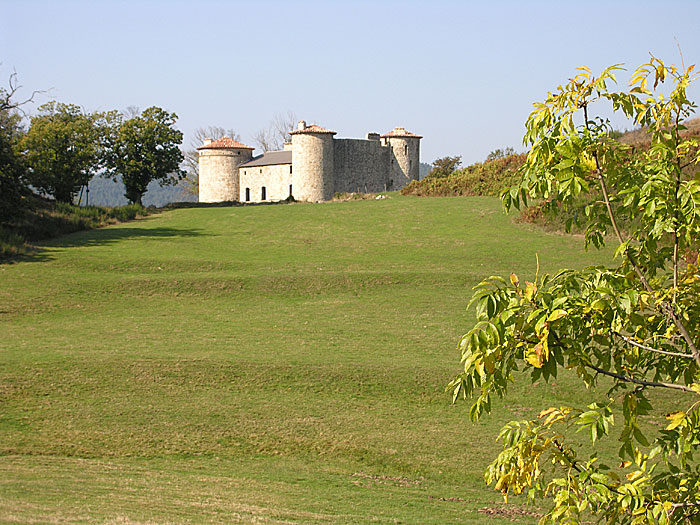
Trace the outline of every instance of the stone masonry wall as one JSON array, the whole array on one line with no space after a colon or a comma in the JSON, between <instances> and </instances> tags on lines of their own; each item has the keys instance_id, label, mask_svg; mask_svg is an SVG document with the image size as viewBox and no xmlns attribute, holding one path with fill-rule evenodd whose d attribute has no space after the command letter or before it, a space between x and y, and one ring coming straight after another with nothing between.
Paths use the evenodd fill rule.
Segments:
<instances>
[{"instance_id":1,"label":"stone masonry wall","mask_svg":"<svg viewBox=\"0 0 700 525\"><path fill-rule=\"evenodd\" d=\"M292 135L293 175L292 173L293 195L297 201L319 202L333 199L334 187L333 181L334 175L334 142L331 134L300 133Z\"/></svg>"},{"instance_id":2,"label":"stone masonry wall","mask_svg":"<svg viewBox=\"0 0 700 525\"><path fill-rule=\"evenodd\" d=\"M391 149L390 169L391 177L394 183L394 189L402 188L412 180L418 180L420 159L419 157L420 143L419 139L402 137L392 137L385 140Z\"/></svg>"},{"instance_id":3,"label":"stone masonry wall","mask_svg":"<svg viewBox=\"0 0 700 525\"><path fill-rule=\"evenodd\" d=\"M277 165L244 167L239 168L240 188L240 202L262 202L262 188L265 187L266 193L265 201L280 201L286 199L290 193L290 186L292 182L291 164L281 164ZM250 200L246 200L246 189L250 190L249 191Z\"/></svg>"},{"instance_id":4,"label":"stone masonry wall","mask_svg":"<svg viewBox=\"0 0 700 525\"><path fill-rule=\"evenodd\" d=\"M207 149L199 151L199 202L211 202L234 201L239 199L238 170L238 165L251 159L252 155L252 150Z\"/></svg>"},{"instance_id":5,"label":"stone masonry wall","mask_svg":"<svg viewBox=\"0 0 700 525\"><path fill-rule=\"evenodd\" d=\"M390 188L390 148L381 145L380 140L352 139L334 139L334 192L377 192L398 188L395 186Z\"/></svg>"}]
</instances>

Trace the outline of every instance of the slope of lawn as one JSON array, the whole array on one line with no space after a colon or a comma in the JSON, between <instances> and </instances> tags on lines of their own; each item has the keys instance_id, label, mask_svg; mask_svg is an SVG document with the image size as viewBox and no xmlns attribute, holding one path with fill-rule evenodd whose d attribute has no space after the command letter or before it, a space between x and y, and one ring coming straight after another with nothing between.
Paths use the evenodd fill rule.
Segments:
<instances>
[{"instance_id":1,"label":"slope of lawn","mask_svg":"<svg viewBox=\"0 0 700 525\"><path fill-rule=\"evenodd\" d=\"M418 523L535 521L536 510L516 498L503 505L500 495L484 485L481 472L498 450L494 439L504 421L535 416L541 408L584 394L566 377L550 384L516 385L511 396L478 425L469 424L466 404L451 405L443 389L460 367L456 343L473 321L473 313L464 311L473 286L486 275L515 273L532 280L538 253L543 271L607 262L611 252L583 252L581 238L546 233L511 222L493 198L413 198L393 194L390 200L171 210L137 221L65 236L44 244L34 256L0 266L0 522L241 522Z\"/></svg>"}]
</instances>

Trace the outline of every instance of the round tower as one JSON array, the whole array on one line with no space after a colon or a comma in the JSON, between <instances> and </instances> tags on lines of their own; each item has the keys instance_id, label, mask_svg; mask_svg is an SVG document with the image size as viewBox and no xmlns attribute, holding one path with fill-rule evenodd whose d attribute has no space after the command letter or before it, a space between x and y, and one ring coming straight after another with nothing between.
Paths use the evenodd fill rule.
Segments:
<instances>
[{"instance_id":1,"label":"round tower","mask_svg":"<svg viewBox=\"0 0 700 525\"><path fill-rule=\"evenodd\" d=\"M300 121L297 130L291 132L293 168L292 175L292 194L297 201L318 202L332 200L334 192L334 147L333 136L337 133L313 124L308 127L304 121Z\"/></svg>"},{"instance_id":2,"label":"round tower","mask_svg":"<svg viewBox=\"0 0 700 525\"><path fill-rule=\"evenodd\" d=\"M390 146L390 168L389 170L391 187L395 189L400 189L411 181L419 179L420 152L420 142L421 136L412 133L401 127L396 127L395 129L380 136L384 144Z\"/></svg>"},{"instance_id":3,"label":"round tower","mask_svg":"<svg viewBox=\"0 0 700 525\"><path fill-rule=\"evenodd\" d=\"M228 137L223 137L217 140L205 139L204 144L198 148L199 180L199 202L215 202L236 201L240 200L239 175L238 165L251 160L253 148L240 143Z\"/></svg>"}]
</instances>

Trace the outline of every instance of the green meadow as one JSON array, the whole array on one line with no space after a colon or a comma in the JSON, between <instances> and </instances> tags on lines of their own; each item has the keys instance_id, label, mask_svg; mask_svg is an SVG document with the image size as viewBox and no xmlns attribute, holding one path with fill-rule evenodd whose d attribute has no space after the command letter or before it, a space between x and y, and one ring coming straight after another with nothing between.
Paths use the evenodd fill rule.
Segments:
<instances>
[{"instance_id":1,"label":"green meadow","mask_svg":"<svg viewBox=\"0 0 700 525\"><path fill-rule=\"evenodd\" d=\"M169 210L132 222L66 236L42 244L33 256L0 266L0 522L35 523L79 522L124 523L234 522L293 523L487 523L534 522L539 511L517 497L507 501L483 483L482 471L500 449L495 437L506 420L534 417L542 408L587 394L566 377L547 383L517 382L509 398L495 403L493 413L477 424L469 423L467 403L452 405L444 387L460 369L457 342L473 323L473 312L464 311L474 285L487 275L517 273L521 279L533 279L538 255L543 272L609 262L612 250L584 252L581 238L550 233L512 222L495 199L482 197L418 198L393 195L387 200Z\"/></svg>"}]
</instances>

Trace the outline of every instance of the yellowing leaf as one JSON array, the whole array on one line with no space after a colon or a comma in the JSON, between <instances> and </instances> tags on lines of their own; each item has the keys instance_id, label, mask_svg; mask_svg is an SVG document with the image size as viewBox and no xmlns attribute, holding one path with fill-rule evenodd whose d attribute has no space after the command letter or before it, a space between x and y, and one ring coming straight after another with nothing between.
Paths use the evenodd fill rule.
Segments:
<instances>
[{"instance_id":1,"label":"yellowing leaf","mask_svg":"<svg viewBox=\"0 0 700 525\"><path fill-rule=\"evenodd\" d=\"M541 342L534 347L528 351L524 360L536 368L541 368L544 362L543 357L543 347Z\"/></svg>"},{"instance_id":2,"label":"yellowing leaf","mask_svg":"<svg viewBox=\"0 0 700 525\"><path fill-rule=\"evenodd\" d=\"M566 310L561 309L557 309L550 313L550 314L547 319L548 322L553 322L566 316L567 314Z\"/></svg>"},{"instance_id":3,"label":"yellowing leaf","mask_svg":"<svg viewBox=\"0 0 700 525\"><path fill-rule=\"evenodd\" d=\"M550 407L550 408L543 410L539 413L538 418L542 418L552 413L553 412L557 411L557 409L553 407Z\"/></svg>"},{"instance_id":4,"label":"yellowing leaf","mask_svg":"<svg viewBox=\"0 0 700 525\"><path fill-rule=\"evenodd\" d=\"M482 360L481 357L477 359L476 359L474 363L474 366L480 376L484 377L484 365Z\"/></svg>"},{"instance_id":5,"label":"yellowing leaf","mask_svg":"<svg viewBox=\"0 0 700 525\"><path fill-rule=\"evenodd\" d=\"M537 288L536 284L528 281L525 281L526 283L525 298L527 301L531 301L534 296L536 292Z\"/></svg>"},{"instance_id":6,"label":"yellowing leaf","mask_svg":"<svg viewBox=\"0 0 700 525\"><path fill-rule=\"evenodd\" d=\"M685 412L680 411L676 411L666 415L666 419L670 420L671 422L666 428L666 430L672 430L676 428L681 425L684 421L686 416Z\"/></svg>"},{"instance_id":7,"label":"yellowing leaf","mask_svg":"<svg viewBox=\"0 0 700 525\"><path fill-rule=\"evenodd\" d=\"M510 280L513 285L517 287L519 284L519 280L517 275L513 273L511 273L510 276Z\"/></svg>"}]
</instances>

